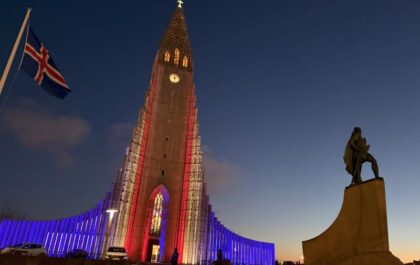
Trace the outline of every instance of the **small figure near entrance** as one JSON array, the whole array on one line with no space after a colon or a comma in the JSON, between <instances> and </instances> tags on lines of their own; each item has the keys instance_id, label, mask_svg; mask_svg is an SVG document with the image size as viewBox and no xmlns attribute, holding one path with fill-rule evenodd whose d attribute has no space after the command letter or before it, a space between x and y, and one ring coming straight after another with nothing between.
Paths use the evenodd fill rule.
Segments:
<instances>
[{"instance_id":1,"label":"small figure near entrance","mask_svg":"<svg viewBox=\"0 0 420 265\"><path fill-rule=\"evenodd\" d=\"M221 265L223 261L223 254L221 249L218 249L217 254L217 264L220 264Z\"/></svg>"},{"instance_id":2,"label":"small figure near entrance","mask_svg":"<svg viewBox=\"0 0 420 265\"><path fill-rule=\"evenodd\" d=\"M346 165L346 171L352 175L352 180L351 185L356 184L362 183L361 174L362 164L365 162L370 162L372 166L372 169L376 178L380 178L379 173L378 165L376 160L368 151L370 147L367 143L365 138L362 137L362 133L361 128L355 127L350 138L347 143L343 159Z\"/></svg>"},{"instance_id":3,"label":"small figure near entrance","mask_svg":"<svg viewBox=\"0 0 420 265\"><path fill-rule=\"evenodd\" d=\"M212 265L231 265L231 264L230 260L226 259L223 258L223 254L222 249L218 249L217 254L217 260L212 262Z\"/></svg>"},{"instance_id":4,"label":"small figure near entrance","mask_svg":"<svg viewBox=\"0 0 420 265\"><path fill-rule=\"evenodd\" d=\"M178 259L179 254L177 248L175 248L171 258L171 265L177 265Z\"/></svg>"}]
</instances>

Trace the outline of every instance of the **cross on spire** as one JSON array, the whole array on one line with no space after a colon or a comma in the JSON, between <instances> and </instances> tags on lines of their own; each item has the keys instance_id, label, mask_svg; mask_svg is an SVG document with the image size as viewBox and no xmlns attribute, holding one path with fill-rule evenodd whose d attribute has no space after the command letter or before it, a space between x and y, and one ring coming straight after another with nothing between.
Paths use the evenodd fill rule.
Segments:
<instances>
[{"instance_id":1,"label":"cross on spire","mask_svg":"<svg viewBox=\"0 0 420 265\"><path fill-rule=\"evenodd\" d=\"M178 0L178 7L181 8L182 8L183 2L182 0Z\"/></svg>"}]
</instances>

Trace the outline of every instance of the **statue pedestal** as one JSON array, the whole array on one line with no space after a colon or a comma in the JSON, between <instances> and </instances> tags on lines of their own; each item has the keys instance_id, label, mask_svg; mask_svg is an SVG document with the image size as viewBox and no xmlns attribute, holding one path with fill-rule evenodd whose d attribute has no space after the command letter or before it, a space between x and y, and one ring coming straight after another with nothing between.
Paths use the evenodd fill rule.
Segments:
<instances>
[{"instance_id":1,"label":"statue pedestal","mask_svg":"<svg viewBox=\"0 0 420 265\"><path fill-rule=\"evenodd\" d=\"M325 231L317 237L302 242L305 261L305 265L402 265L403 263L389 251L386 206L384 180L380 179L373 179L357 185L350 186L345 189L344 199L342 207L338 216L332 225Z\"/></svg>"}]
</instances>

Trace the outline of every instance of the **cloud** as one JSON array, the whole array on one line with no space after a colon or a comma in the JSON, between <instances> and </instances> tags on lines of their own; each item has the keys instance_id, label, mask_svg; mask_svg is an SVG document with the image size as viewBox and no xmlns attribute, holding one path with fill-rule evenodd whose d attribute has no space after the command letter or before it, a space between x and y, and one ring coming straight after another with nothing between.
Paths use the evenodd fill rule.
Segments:
<instances>
[{"instance_id":1,"label":"cloud","mask_svg":"<svg viewBox=\"0 0 420 265\"><path fill-rule=\"evenodd\" d=\"M225 158L216 158L208 146L203 146L203 159L205 171L205 180L208 186L208 194L219 194L224 193L232 189L232 187L237 185L243 172L241 168L229 161Z\"/></svg>"},{"instance_id":2,"label":"cloud","mask_svg":"<svg viewBox=\"0 0 420 265\"><path fill-rule=\"evenodd\" d=\"M90 124L78 116L61 116L55 115L43 107L30 100L22 100L17 104L5 110L0 116L0 127L1 129L14 135L21 145L34 150L46 152L54 157L59 166L68 166L73 164L74 160L70 152L71 148L83 141L87 137L91 131Z\"/></svg>"}]
</instances>

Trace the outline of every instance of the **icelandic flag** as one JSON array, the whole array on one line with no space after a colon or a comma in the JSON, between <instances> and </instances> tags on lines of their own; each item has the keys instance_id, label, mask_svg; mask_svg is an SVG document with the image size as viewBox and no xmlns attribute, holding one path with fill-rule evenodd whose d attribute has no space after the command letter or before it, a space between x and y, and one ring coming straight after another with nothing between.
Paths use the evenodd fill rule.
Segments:
<instances>
[{"instance_id":1,"label":"icelandic flag","mask_svg":"<svg viewBox=\"0 0 420 265\"><path fill-rule=\"evenodd\" d=\"M39 40L30 26L28 26L28 30L27 37L24 49L24 56L22 61L21 68L33 78L37 84L41 86L49 93L55 96L63 99L71 91L66 82L43 43Z\"/></svg>"}]
</instances>

